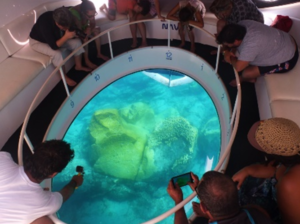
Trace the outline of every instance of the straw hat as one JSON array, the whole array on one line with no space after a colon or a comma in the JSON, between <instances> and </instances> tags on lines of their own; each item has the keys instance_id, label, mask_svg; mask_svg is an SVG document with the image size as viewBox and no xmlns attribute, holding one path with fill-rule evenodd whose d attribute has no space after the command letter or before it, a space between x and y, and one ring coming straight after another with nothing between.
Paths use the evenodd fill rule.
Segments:
<instances>
[{"instance_id":1,"label":"straw hat","mask_svg":"<svg viewBox=\"0 0 300 224\"><path fill-rule=\"evenodd\" d=\"M300 155L300 129L296 123L290 120L283 118L272 118L267 120L266 120L255 123L249 131L248 138L251 144L255 147L269 154L279 155L284 156L292 156L298 154Z\"/></svg>"}]
</instances>

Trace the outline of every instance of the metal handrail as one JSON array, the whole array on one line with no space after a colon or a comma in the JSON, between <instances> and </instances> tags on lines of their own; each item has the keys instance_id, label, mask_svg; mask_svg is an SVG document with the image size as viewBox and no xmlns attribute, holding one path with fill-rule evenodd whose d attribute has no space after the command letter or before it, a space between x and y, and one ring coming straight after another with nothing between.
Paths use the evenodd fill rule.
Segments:
<instances>
[{"instance_id":1,"label":"metal handrail","mask_svg":"<svg viewBox=\"0 0 300 224\"><path fill-rule=\"evenodd\" d=\"M161 19L146 19L148 20L143 20L126 23L106 30L102 32L85 43L83 44L72 52L57 66L44 83L39 90L37 94L34 98L26 114L22 127L20 134L18 146L18 157L19 165L23 165L23 142L25 138L27 144L29 145L32 152L33 153L32 145L26 133L26 128L32 112L35 107L41 93L48 82L59 70L66 90L67 97L71 96L66 83L62 69L62 66L79 50L87 45L91 42L100 37L106 34L108 35L108 41L111 55L111 59L113 59L113 54L111 40L110 36L110 32L129 25L136 24L142 22L150 22ZM238 73L234 70L235 75L237 83L237 95L233 112L231 119L231 124L232 130L229 142L226 148L215 169L215 170L220 171L221 167L224 165L224 161L228 158L237 130L240 116L241 100L241 90L239 78ZM171 215L181 208L190 201L197 195L194 191L191 195L190 195L180 203L171 209L159 216L153 219L143 223L144 224L149 224L156 223L162 220ZM213 38L215 38L215 36L206 30L193 25L190 25L195 28L207 34ZM216 64L215 68L215 72L217 72L219 62L220 50L220 45L218 45L218 50ZM168 21L168 47L170 47L170 20L165 20Z\"/></svg>"}]
</instances>

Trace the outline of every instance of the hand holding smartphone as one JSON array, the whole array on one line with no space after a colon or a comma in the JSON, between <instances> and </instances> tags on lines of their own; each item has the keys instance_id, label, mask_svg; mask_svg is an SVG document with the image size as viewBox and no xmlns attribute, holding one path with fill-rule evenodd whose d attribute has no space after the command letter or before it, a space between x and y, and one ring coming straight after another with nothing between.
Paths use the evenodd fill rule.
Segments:
<instances>
[{"instance_id":1,"label":"hand holding smartphone","mask_svg":"<svg viewBox=\"0 0 300 224\"><path fill-rule=\"evenodd\" d=\"M172 182L175 188L176 184L177 183L179 187L182 187L188 185L188 181L189 182L193 183L193 180L191 176L191 172L189 172L187 173L173 177L172 180Z\"/></svg>"}]
</instances>

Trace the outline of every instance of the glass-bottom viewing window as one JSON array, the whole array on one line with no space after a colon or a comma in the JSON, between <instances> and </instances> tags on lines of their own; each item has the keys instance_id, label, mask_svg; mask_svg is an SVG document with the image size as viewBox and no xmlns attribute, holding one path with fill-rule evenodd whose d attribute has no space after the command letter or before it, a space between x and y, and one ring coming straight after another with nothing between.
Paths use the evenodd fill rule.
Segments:
<instances>
[{"instance_id":1,"label":"glass-bottom viewing window","mask_svg":"<svg viewBox=\"0 0 300 224\"><path fill-rule=\"evenodd\" d=\"M64 140L70 143L75 152L75 157L65 170L53 179L53 190L58 192L75 175L76 165L84 166L84 183L61 208L58 213L59 218L66 223L79 224L89 224L94 223L103 224L126 223L130 224L141 223L151 219L174 207L174 203L166 191L168 183L172 177L192 171L200 177L207 170L212 170L219 160L221 136L219 117L213 102L209 95L199 83L179 72L161 69L157 70L154 69L131 74L119 79L102 90L87 103L71 124L64 136ZM182 187L185 197L192 193L188 186ZM185 207L188 214L192 214L192 207L190 202ZM160 223L173 223L173 215Z\"/></svg>"}]
</instances>

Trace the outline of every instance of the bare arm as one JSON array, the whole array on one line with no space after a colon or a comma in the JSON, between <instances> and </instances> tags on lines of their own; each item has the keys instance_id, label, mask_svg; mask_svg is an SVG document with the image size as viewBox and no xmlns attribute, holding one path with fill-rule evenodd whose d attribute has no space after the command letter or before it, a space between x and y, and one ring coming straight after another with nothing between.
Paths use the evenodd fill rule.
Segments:
<instances>
[{"instance_id":1,"label":"bare arm","mask_svg":"<svg viewBox=\"0 0 300 224\"><path fill-rule=\"evenodd\" d=\"M162 16L161 15L160 5L159 0L155 0L155 7L157 14L158 18L163 20L166 19Z\"/></svg>"},{"instance_id":2,"label":"bare arm","mask_svg":"<svg viewBox=\"0 0 300 224\"><path fill-rule=\"evenodd\" d=\"M203 18L202 17L201 12L197 11L195 14L196 18L196 22L195 20L191 20L190 19L189 24L196 26L200 28L203 28L204 26Z\"/></svg>"},{"instance_id":3,"label":"bare arm","mask_svg":"<svg viewBox=\"0 0 300 224\"><path fill-rule=\"evenodd\" d=\"M179 18L174 15L179 11L179 3L168 13L167 18L167 19L175 21L179 21Z\"/></svg>"},{"instance_id":4,"label":"bare arm","mask_svg":"<svg viewBox=\"0 0 300 224\"><path fill-rule=\"evenodd\" d=\"M245 68L249 66L249 62L248 61L244 61L238 60L234 53L228 50L225 50L224 53L224 59L225 61L233 66L237 72L243 71Z\"/></svg>"},{"instance_id":5,"label":"bare arm","mask_svg":"<svg viewBox=\"0 0 300 224\"><path fill-rule=\"evenodd\" d=\"M176 184L175 188L171 180L170 179L167 189L167 191L171 198L174 200L175 204L176 205L180 203L183 199L183 194L181 188ZM175 217L174 224L188 224L188 220L184 209L182 206L182 208L175 212Z\"/></svg>"},{"instance_id":6,"label":"bare arm","mask_svg":"<svg viewBox=\"0 0 300 224\"><path fill-rule=\"evenodd\" d=\"M244 168L239 171L235 174L234 174L232 178L234 182L238 182L237 188L239 189L244 181L246 177L250 176L258 178L271 178L275 173L276 169L277 168L272 166L274 162L270 162L268 165L256 164L251 165Z\"/></svg>"},{"instance_id":7,"label":"bare arm","mask_svg":"<svg viewBox=\"0 0 300 224\"><path fill-rule=\"evenodd\" d=\"M77 187L81 186L83 182L83 176L81 175L75 175L68 184L64 186L64 188L60 190L60 193L63 197L63 202L65 202L74 192L76 188Z\"/></svg>"},{"instance_id":8,"label":"bare arm","mask_svg":"<svg viewBox=\"0 0 300 224\"><path fill-rule=\"evenodd\" d=\"M62 36L58 41L57 39L56 44L59 48L60 47L68 40L71 39L76 36L75 31L72 31L72 32L68 30L66 30L64 36Z\"/></svg>"}]
</instances>

